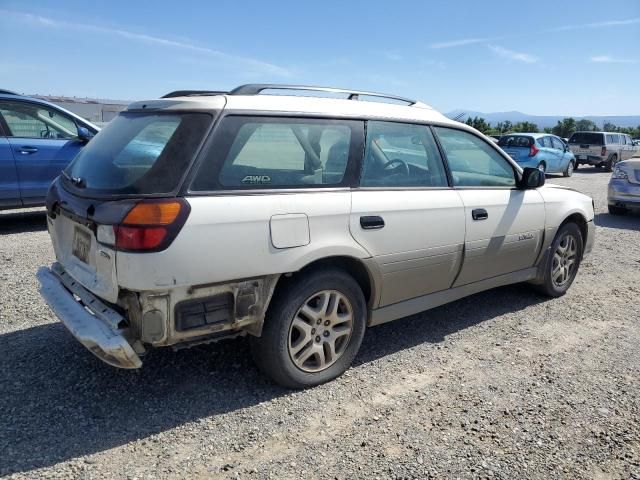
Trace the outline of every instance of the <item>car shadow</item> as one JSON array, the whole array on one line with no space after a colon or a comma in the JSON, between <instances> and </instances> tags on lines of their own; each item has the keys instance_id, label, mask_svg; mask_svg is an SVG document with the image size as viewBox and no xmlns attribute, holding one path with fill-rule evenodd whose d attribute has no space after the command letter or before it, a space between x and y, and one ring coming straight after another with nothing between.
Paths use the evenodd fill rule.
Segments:
<instances>
[{"instance_id":1,"label":"car shadow","mask_svg":"<svg viewBox=\"0 0 640 480\"><path fill-rule=\"evenodd\" d=\"M634 211L629 211L623 215L612 215L608 213L599 213L594 216L594 222L596 226L608 228L623 229L635 231L640 231L640 212Z\"/></svg>"},{"instance_id":2,"label":"car shadow","mask_svg":"<svg viewBox=\"0 0 640 480\"><path fill-rule=\"evenodd\" d=\"M599 174L597 173L611 175L611 172L607 172L604 168L599 168L592 166L582 166L578 169L574 170L574 175L579 174Z\"/></svg>"},{"instance_id":3,"label":"car shadow","mask_svg":"<svg viewBox=\"0 0 640 480\"><path fill-rule=\"evenodd\" d=\"M0 357L0 402L3 418L0 429L0 476L48 466L67 460L107 450L194 421L255 405L289 393L286 389L276 386L259 373L251 361L246 338L174 352L169 349L159 349L145 356L143 369L132 371L115 369L100 362L75 341L61 324L57 322L0 335L0 352L12 352ZM416 315L368 330L355 365L361 365L414 346L426 343L439 344L449 335L500 315L519 310L547 300L527 287L517 285L492 290Z\"/></svg>"},{"instance_id":4,"label":"car shadow","mask_svg":"<svg viewBox=\"0 0 640 480\"><path fill-rule=\"evenodd\" d=\"M0 234L10 234L32 232L47 230L46 216L46 212L43 208L42 210L30 211L20 211L0 212Z\"/></svg>"}]
</instances>

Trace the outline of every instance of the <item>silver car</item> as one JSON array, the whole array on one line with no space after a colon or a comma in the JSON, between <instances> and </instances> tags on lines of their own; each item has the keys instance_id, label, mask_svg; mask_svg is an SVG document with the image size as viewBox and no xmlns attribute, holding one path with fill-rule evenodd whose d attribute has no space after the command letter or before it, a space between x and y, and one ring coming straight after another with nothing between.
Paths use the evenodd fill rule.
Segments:
<instances>
[{"instance_id":1,"label":"silver car","mask_svg":"<svg viewBox=\"0 0 640 480\"><path fill-rule=\"evenodd\" d=\"M640 209L640 158L633 159L619 162L616 166L608 186L608 209L610 214L617 215L625 214L630 209Z\"/></svg>"},{"instance_id":2,"label":"silver car","mask_svg":"<svg viewBox=\"0 0 640 480\"><path fill-rule=\"evenodd\" d=\"M615 132L584 132L575 132L569 139L569 147L576 157L576 169L581 165L585 164L594 166L598 168L605 167L606 171L612 171L614 167L618 162L626 160L634 156L637 149L629 135Z\"/></svg>"}]
</instances>

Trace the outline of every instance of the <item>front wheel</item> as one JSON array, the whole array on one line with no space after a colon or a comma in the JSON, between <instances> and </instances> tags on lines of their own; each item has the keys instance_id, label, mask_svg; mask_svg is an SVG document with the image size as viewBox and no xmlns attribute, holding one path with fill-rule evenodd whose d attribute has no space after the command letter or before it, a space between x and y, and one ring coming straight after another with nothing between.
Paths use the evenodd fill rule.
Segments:
<instances>
[{"instance_id":1,"label":"front wheel","mask_svg":"<svg viewBox=\"0 0 640 480\"><path fill-rule=\"evenodd\" d=\"M560 227L550 248L549 253L545 261L543 281L539 288L541 292L551 297L559 297L565 294L573 282L577 274L582 257L583 247L583 240L581 232L578 226L574 223L567 223Z\"/></svg>"},{"instance_id":2,"label":"front wheel","mask_svg":"<svg viewBox=\"0 0 640 480\"><path fill-rule=\"evenodd\" d=\"M329 269L312 272L303 276L295 283L291 282L278 293L269 307L261 338L252 338L252 352L256 365L266 374L281 385L290 388L303 388L317 385L333 379L342 374L350 366L358 351L364 335L366 323L366 305L363 293L358 284L351 276L340 270Z\"/></svg>"},{"instance_id":3,"label":"front wheel","mask_svg":"<svg viewBox=\"0 0 640 480\"><path fill-rule=\"evenodd\" d=\"M573 173L574 169L574 162L572 161L570 161L567 166L563 174L564 177L571 177Z\"/></svg>"}]
</instances>

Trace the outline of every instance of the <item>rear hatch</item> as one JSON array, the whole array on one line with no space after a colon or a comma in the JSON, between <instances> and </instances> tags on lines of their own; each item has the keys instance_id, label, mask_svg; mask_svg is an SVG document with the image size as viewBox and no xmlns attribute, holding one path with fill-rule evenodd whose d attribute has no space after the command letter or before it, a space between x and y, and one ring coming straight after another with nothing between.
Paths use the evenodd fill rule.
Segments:
<instances>
[{"instance_id":1,"label":"rear hatch","mask_svg":"<svg viewBox=\"0 0 640 480\"><path fill-rule=\"evenodd\" d=\"M124 112L114 119L86 146L51 187L47 198L48 226L57 260L76 281L102 299L115 303L119 293L116 263L118 246L117 233L128 214L136 205L150 198L174 198L212 122L212 115L204 113L192 113ZM128 227L129 235L135 228Z\"/></svg>"},{"instance_id":2,"label":"rear hatch","mask_svg":"<svg viewBox=\"0 0 640 480\"><path fill-rule=\"evenodd\" d=\"M497 144L512 158L516 161L524 162L530 159L532 151L531 148L535 141L532 137L524 135L503 135Z\"/></svg>"},{"instance_id":3,"label":"rear hatch","mask_svg":"<svg viewBox=\"0 0 640 480\"><path fill-rule=\"evenodd\" d=\"M602 149L604 145L604 136L602 133L590 132L575 132L569 139L569 147L571 151L575 155L578 160L587 160L589 156L602 156Z\"/></svg>"}]
</instances>

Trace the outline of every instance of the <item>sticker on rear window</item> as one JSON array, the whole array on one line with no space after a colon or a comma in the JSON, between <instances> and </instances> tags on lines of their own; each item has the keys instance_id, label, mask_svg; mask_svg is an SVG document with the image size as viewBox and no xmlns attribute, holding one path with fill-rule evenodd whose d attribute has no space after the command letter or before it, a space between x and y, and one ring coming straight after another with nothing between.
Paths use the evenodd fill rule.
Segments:
<instances>
[{"instance_id":1,"label":"sticker on rear window","mask_svg":"<svg viewBox=\"0 0 640 480\"><path fill-rule=\"evenodd\" d=\"M242 179L242 183L245 184L270 184L271 182L271 177L267 175L247 175Z\"/></svg>"}]
</instances>

